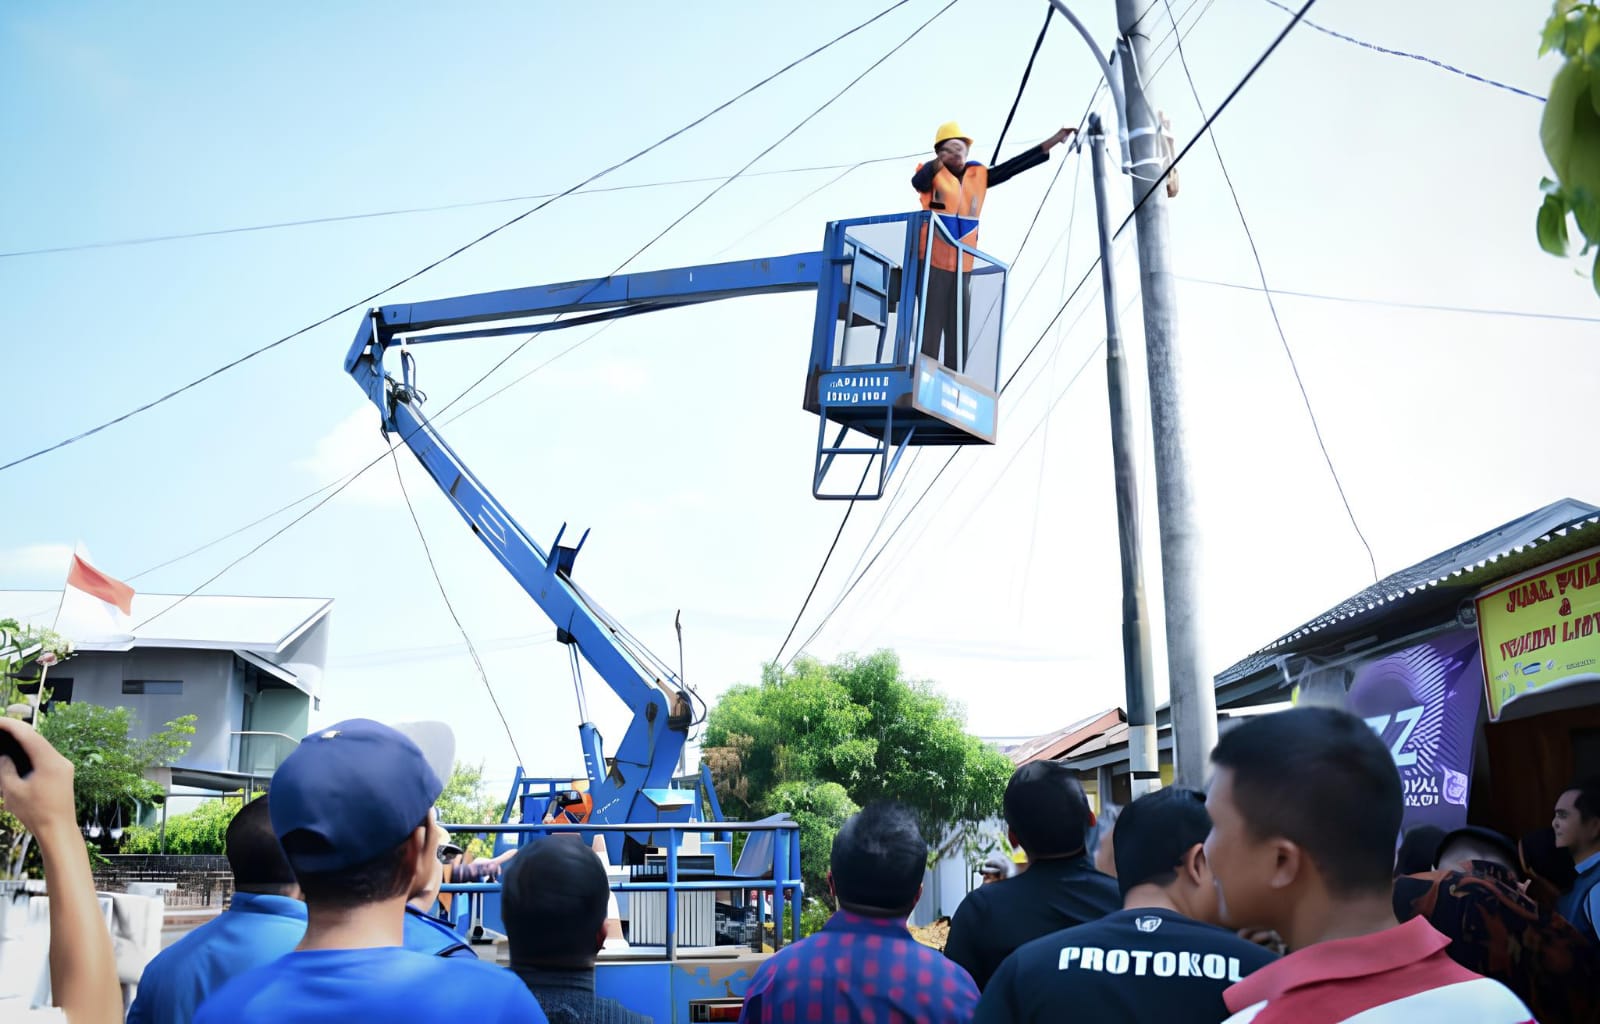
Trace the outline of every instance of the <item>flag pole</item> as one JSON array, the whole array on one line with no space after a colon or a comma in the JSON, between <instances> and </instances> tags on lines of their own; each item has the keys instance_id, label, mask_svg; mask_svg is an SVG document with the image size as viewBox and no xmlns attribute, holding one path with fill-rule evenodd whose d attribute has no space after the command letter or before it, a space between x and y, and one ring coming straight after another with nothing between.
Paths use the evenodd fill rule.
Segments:
<instances>
[{"instance_id":1,"label":"flag pole","mask_svg":"<svg viewBox=\"0 0 1600 1024\"><path fill-rule=\"evenodd\" d=\"M51 630L55 631L58 626L60 617L64 608L65 599L69 588L73 565L73 562L78 558L75 550L70 561L66 580L63 585L61 597L52 623Z\"/></svg>"}]
</instances>

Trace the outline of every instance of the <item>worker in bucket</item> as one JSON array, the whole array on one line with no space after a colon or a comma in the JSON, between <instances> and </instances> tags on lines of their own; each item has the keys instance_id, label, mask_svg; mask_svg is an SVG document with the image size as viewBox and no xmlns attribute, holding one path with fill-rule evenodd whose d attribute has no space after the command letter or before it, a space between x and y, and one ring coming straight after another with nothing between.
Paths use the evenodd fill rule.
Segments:
<instances>
[{"instance_id":1,"label":"worker in bucket","mask_svg":"<svg viewBox=\"0 0 1600 1024\"><path fill-rule=\"evenodd\" d=\"M940 215L951 236L974 249L978 242L978 223L988 188L996 187L1025 171L1048 162L1050 151L1075 134L1075 129L1063 128L1040 144L990 168L969 158L974 143L955 120L939 126L933 142L934 159L918 165L910 183L919 195L922 209ZM943 366L954 372L963 372L971 319L971 282L972 258L969 254L957 263L957 250L935 232L930 255L927 227L919 239L918 256L930 258L924 306L921 352L937 360L943 351ZM957 328L958 273L963 297L959 332Z\"/></svg>"}]
</instances>

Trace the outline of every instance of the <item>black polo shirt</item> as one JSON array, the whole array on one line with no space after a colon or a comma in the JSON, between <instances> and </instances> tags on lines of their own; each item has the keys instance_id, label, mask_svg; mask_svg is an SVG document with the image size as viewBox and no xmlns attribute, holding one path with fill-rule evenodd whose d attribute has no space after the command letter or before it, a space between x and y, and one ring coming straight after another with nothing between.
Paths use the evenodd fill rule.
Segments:
<instances>
[{"instance_id":1,"label":"black polo shirt","mask_svg":"<svg viewBox=\"0 0 1600 1024\"><path fill-rule=\"evenodd\" d=\"M1227 931L1163 909L1139 908L1116 912L1096 922L1064 930L1026 944L1004 961L984 991L973 1024L1039 1024L1064 1020L1074 1007L1098 1020L1158 1024L1216 1024L1231 1015L1223 999L1223 990L1276 958L1274 954Z\"/></svg>"},{"instance_id":2,"label":"black polo shirt","mask_svg":"<svg viewBox=\"0 0 1600 1024\"><path fill-rule=\"evenodd\" d=\"M1021 875L979 887L964 898L952 920L944 954L965 968L981 990L1004 959L1023 944L1063 929L1093 921L1120 909L1122 900L1116 880L1094 869L1086 854L1073 857L1032 861Z\"/></svg>"}]
</instances>

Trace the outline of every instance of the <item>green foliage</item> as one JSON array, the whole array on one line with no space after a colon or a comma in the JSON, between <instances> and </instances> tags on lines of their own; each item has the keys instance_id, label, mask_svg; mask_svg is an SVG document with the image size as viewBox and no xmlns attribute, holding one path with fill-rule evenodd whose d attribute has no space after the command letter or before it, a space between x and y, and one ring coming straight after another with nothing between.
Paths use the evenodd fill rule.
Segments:
<instances>
[{"instance_id":1,"label":"green foliage","mask_svg":"<svg viewBox=\"0 0 1600 1024\"><path fill-rule=\"evenodd\" d=\"M490 792L484 780L483 763L468 765L458 761L436 804L441 822L451 824L500 822L503 812L503 799ZM477 858L493 856L493 843L491 838L484 836L470 836L458 833L453 840Z\"/></svg>"},{"instance_id":2,"label":"green foliage","mask_svg":"<svg viewBox=\"0 0 1600 1024\"><path fill-rule=\"evenodd\" d=\"M833 839L846 820L859 809L842 786L835 782L789 781L777 786L767 801L765 813L787 813L800 827L801 876L806 892L823 899L829 898L826 880Z\"/></svg>"},{"instance_id":3,"label":"green foliage","mask_svg":"<svg viewBox=\"0 0 1600 1024\"><path fill-rule=\"evenodd\" d=\"M38 711L49 699L48 674L50 668L72 656L72 645L59 634L43 627L24 626L14 619L0 619L0 714L41 725ZM0 808L0 878L19 878L30 861L31 838L16 818ZM22 694L21 684L36 684L31 695Z\"/></svg>"},{"instance_id":4,"label":"green foliage","mask_svg":"<svg viewBox=\"0 0 1600 1024\"><path fill-rule=\"evenodd\" d=\"M166 723L166 728L142 740L131 739L132 713L127 707L109 708L87 703L74 703L56 707L44 720L40 731L51 744L75 765L75 795L80 821L119 805L130 811L136 802L148 801L162 793L162 786L143 777L153 767L171 765L188 750L195 729L196 715L187 715Z\"/></svg>"},{"instance_id":5,"label":"green foliage","mask_svg":"<svg viewBox=\"0 0 1600 1024\"><path fill-rule=\"evenodd\" d=\"M169 818L166 825L166 853L176 855L220 855L226 853L226 834L228 826L243 805L242 790L222 798L205 800L196 810ZM161 854L160 831L157 827L135 826L125 831L120 849L124 854Z\"/></svg>"},{"instance_id":6,"label":"green foliage","mask_svg":"<svg viewBox=\"0 0 1600 1024\"><path fill-rule=\"evenodd\" d=\"M928 682L904 680L894 653L881 651L867 657L847 656L830 665L803 657L787 673L768 665L760 685L736 685L721 697L707 719L704 753L728 816L750 818L787 810L801 823L802 860L808 893L820 897L827 891L817 883L825 873L831 843L839 825L858 805L881 799L899 800L918 814L926 837L934 844L949 825L986 819L996 812L1012 767L1009 760L965 732L962 709L938 693Z\"/></svg>"},{"instance_id":7,"label":"green foliage","mask_svg":"<svg viewBox=\"0 0 1600 1024\"><path fill-rule=\"evenodd\" d=\"M1540 56L1553 51L1565 59L1553 80L1540 125L1541 143L1556 177L1540 181L1544 196L1535 222L1539 245L1550 254L1564 258L1570 254L1569 217L1586 240L1580 255L1596 250L1591 272L1593 287L1600 294L1600 4L1558 0L1541 36Z\"/></svg>"}]
</instances>

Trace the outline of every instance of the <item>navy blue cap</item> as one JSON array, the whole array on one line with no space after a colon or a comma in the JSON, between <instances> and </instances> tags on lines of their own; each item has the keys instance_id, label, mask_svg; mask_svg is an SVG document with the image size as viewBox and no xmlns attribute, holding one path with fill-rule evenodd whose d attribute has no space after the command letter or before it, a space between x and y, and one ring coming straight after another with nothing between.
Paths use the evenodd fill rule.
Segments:
<instances>
[{"instance_id":1,"label":"navy blue cap","mask_svg":"<svg viewBox=\"0 0 1600 1024\"><path fill-rule=\"evenodd\" d=\"M419 747L403 733L375 721L352 718L307 736L274 773L270 786L271 824L293 868L300 873L324 873L360 865L399 845L422 823L445 787Z\"/></svg>"}]
</instances>

